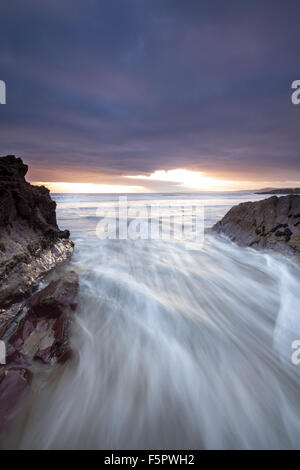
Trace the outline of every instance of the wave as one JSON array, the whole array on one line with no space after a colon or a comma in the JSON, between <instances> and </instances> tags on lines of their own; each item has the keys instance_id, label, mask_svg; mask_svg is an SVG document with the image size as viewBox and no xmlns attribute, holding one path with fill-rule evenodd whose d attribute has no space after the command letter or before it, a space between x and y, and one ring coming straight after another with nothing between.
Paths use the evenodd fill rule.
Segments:
<instances>
[{"instance_id":1,"label":"wave","mask_svg":"<svg viewBox=\"0 0 300 470\"><path fill-rule=\"evenodd\" d=\"M74 358L65 365L46 371L37 364L37 372L31 395L17 417L13 428L5 443L5 448L74 449L148 449L215 449L300 448L300 417L299 400L300 368L291 363L291 342L300 338L299 296L300 270L298 265L280 256L237 247L222 237L207 234L203 250L188 250L173 242L116 240L94 241L80 235L72 265L80 274L80 300L73 327Z\"/></svg>"}]
</instances>

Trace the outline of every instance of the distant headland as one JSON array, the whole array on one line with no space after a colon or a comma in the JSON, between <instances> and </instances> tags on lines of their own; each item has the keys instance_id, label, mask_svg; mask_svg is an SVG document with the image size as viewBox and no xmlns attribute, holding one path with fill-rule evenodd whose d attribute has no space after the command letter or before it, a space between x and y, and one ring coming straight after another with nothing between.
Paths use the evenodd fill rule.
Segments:
<instances>
[{"instance_id":1,"label":"distant headland","mask_svg":"<svg viewBox=\"0 0 300 470\"><path fill-rule=\"evenodd\" d=\"M268 194L283 194L287 195L292 194L300 194L300 188L281 188L277 189L263 189L255 192L255 194L263 194L261 195Z\"/></svg>"}]
</instances>

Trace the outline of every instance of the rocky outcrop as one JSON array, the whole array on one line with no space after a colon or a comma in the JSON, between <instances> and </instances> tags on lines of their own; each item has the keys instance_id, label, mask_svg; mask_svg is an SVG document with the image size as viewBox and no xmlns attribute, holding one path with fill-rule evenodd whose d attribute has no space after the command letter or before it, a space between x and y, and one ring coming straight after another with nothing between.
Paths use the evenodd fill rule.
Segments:
<instances>
[{"instance_id":1,"label":"rocky outcrop","mask_svg":"<svg viewBox=\"0 0 300 470\"><path fill-rule=\"evenodd\" d=\"M300 255L300 196L293 195L278 197L274 196L267 199L255 202L246 202L233 207L224 217L221 221L214 225L213 230L219 233L222 233L239 245L251 247L258 249L274 249L284 253L295 255Z\"/></svg>"},{"instance_id":2,"label":"rocky outcrop","mask_svg":"<svg viewBox=\"0 0 300 470\"><path fill-rule=\"evenodd\" d=\"M34 186L24 180L28 169L21 159L12 156L0 157L0 340L4 341L6 346L6 364L0 367L0 432L4 430L16 406L28 391L32 377L33 361L38 360L45 364L51 365L65 361L72 354L69 342L72 313L76 307L78 299L78 275L70 270L62 277L51 281L48 286L36 292L40 280L54 268L66 261L72 256L74 245L69 239L69 230L59 231L56 218L56 204L51 198L47 188Z\"/></svg>"},{"instance_id":3,"label":"rocky outcrop","mask_svg":"<svg viewBox=\"0 0 300 470\"><path fill-rule=\"evenodd\" d=\"M0 366L0 431L5 428L15 407L25 395L29 388L32 377L32 360L38 360L47 365L64 362L71 356L70 339L70 329L73 311L77 307L79 282L77 274L73 271L69 271L61 278L50 282L48 286L36 293L30 298L8 309L6 313L10 320L0 324L1 338L5 341L7 348L6 365Z\"/></svg>"},{"instance_id":4,"label":"rocky outcrop","mask_svg":"<svg viewBox=\"0 0 300 470\"><path fill-rule=\"evenodd\" d=\"M49 195L49 190L42 186L33 186L24 180L28 169L21 159L13 156L0 157L0 289L0 309L6 307L20 299L32 291L42 277L59 264L67 260L73 253L73 244L69 239L69 231L59 231L56 219L56 204Z\"/></svg>"}]
</instances>

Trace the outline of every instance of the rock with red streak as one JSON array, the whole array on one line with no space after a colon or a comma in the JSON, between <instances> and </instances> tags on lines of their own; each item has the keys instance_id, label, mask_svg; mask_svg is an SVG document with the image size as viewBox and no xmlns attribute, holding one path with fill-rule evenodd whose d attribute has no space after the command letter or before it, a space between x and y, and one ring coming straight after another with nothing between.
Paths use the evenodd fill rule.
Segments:
<instances>
[{"instance_id":1,"label":"rock with red streak","mask_svg":"<svg viewBox=\"0 0 300 470\"><path fill-rule=\"evenodd\" d=\"M47 287L33 295L27 304L29 308L29 313L37 317L57 318L63 314L68 313L76 308L78 300L78 275L73 271L69 271L64 277L50 283Z\"/></svg>"},{"instance_id":2,"label":"rock with red streak","mask_svg":"<svg viewBox=\"0 0 300 470\"><path fill-rule=\"evenodd\" d=\"M56 362L63 362L70 356L71 352L69 343L72 315L78 303L78 296L79 282L77 273L73 271L69 271L63 277L53 281L46 287L32 296L26 303L27 312L18 329L11 340L12 345L31 359L38 359L47 364L52 364Z\"/></svg>"},{"instance_id":3,"label":"rock with red streak","mask_svg":"<svg viewBox=\"0 0 300 470\"><path fill-rule=\"evenodd\" d=\"M7 356L5 365L0 366L0 431L5 428L14 410L29 388L32 375L32 360L38 359L47 364L65 361L71 354L70 341L70 328L73 311L76 307L78 298L78 276L72 271L67 272L63 278L53 281L45 288L30 297L37 288L41 279L59 265L69 260L73 252L74 244L69 239L71 233L67 230L60 231L56 218L56 204L51 198L48 189L42 186L33 186L24 179L28 169L20 158L11 155L0 158L0 338L7 345Z\"/></svg>"},{"instance_id":4,"label":"rock with red streak","mask_svg":"<svg viewBox=\"0 0 300 470\"><path fill-rule=\"evenodd\" d=\"M7 345L7 354L6 365L0 367L0 432L6 429L15 408L24 397L29 388L32 376L32 360L39 360L48 365L65 362L71 356L70 337L70 330L73 313L77 306L79 285L78 275L73 271L68 271L64 276L49 283L49 285L35 294L29 299L9 309L13 311L11 323L7 324L2 337Z\"/></svg>"}]
</instances>

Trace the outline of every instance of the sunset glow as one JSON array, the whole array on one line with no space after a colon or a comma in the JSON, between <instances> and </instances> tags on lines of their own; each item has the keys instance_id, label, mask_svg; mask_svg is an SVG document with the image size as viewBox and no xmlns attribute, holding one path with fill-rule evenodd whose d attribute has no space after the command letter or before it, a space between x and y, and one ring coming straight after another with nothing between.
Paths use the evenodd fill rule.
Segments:
<instances>
[{"instance_id":1,"label":"sunset glow","mask_svg":"<svg viewBox=\"0 0 300 470\"><path fill-rule=\"evenodd\" d=\"M127 178L150 182L158 181L166 183L177 183L177 189L185 189L193 191L232 191L247 190L260 189L265 187L274 185L274 181L244 181L220 179L208 176L206 176L204 172L198 171L192 171L184 169L173 169L171 170L158 170L147 176L143 175L125 176ZM277 187L291 187L300 183L296 181L280 181L275 183Z\"/></svg>"},{"instance_id":2,"label":"sunset glow","mask_svg":"<svg viewBox=\"0 0 300 470\"><path fill-rule=\"evenodd\" d=\"M201 171L193 171L182 168L167 170L158 170L148 175L126 175L122 176L117 179L113 176L106 175L105 180L105 184L84 182L67 182L51 181L53 182L32 181L32 184L46 186L53 193L78 193L93 194L102 193L106 194L113 193L117 194L124 193L145 193L183 191L216 192L257 190L265 188L276 187L295 187L300 186L300 182L296 180L276 181L257 181L245 180L223 179L207 175ZM101 174L99 178L100 182L103 176ZM128 184L120 184L123 181ZM136 182L141 184L135 184Z\"/></svg>"},{"instance_id":3,"label":"sunset glow","mask_svg":"<svg viewBox=\"0 0 300 470\"><path fill-rule=\"evenodd\" d=\"M46 186L52 193L83 193L87 194L100 193L126 193L147 192L147 190L140 186L118 185L95 184L93 183L82 183L60 182L33 182L33 184Z\"/></svg>"},{"instance_id":4,"label":"sunset glow","mask_svg":"<svg viewBox=\"0 0 300 470\"><path fill-rule=\"evenodd\" d=\"M156 171L149 176L140 175L132 176L126 176L126 178L130 178L144 180L178 183L180 187L188 189L203 191L216 191L220 190L231 189L235 186L239 186L241 184L238 182L228 181L224 180L220 180L210 177L205 176L203 172L195 171L191 171L183 169L173 169L168 171L164 170L160 170Z\"/></svg>"}]
</instances>

